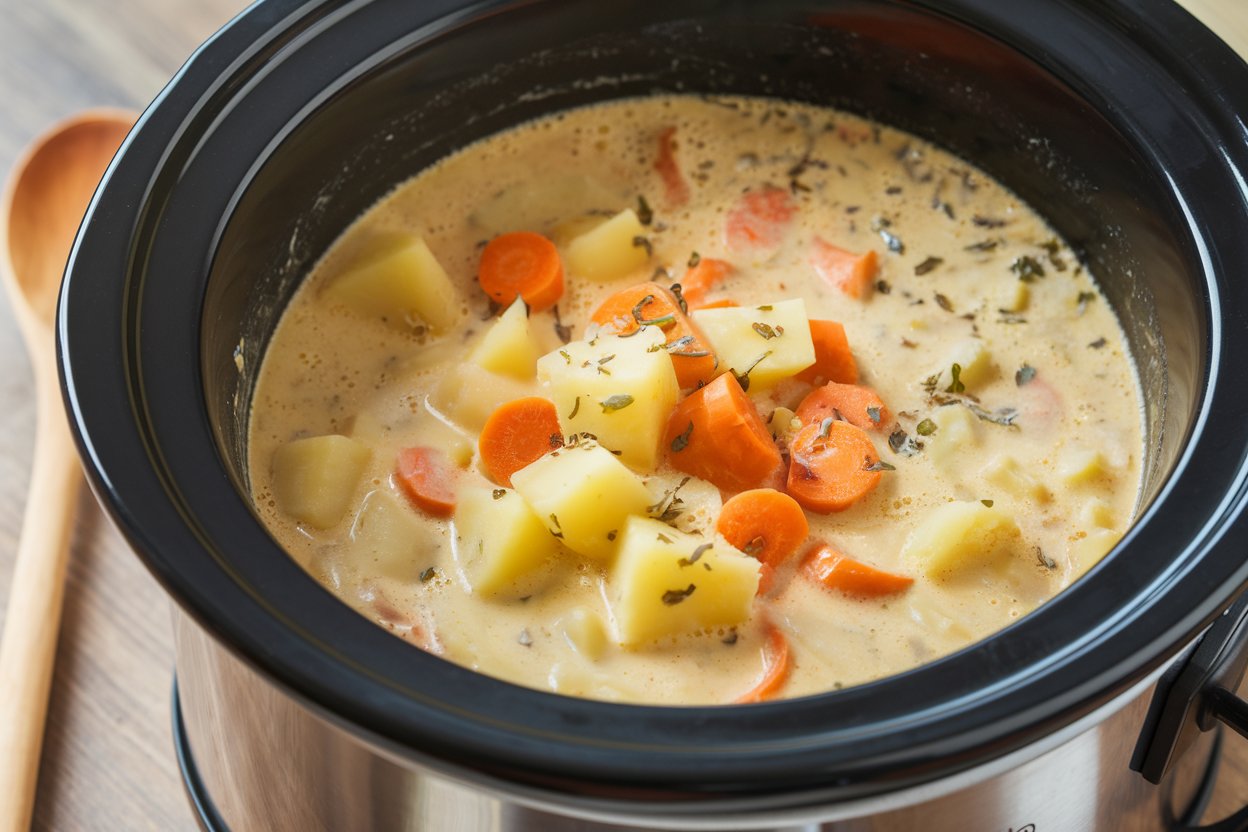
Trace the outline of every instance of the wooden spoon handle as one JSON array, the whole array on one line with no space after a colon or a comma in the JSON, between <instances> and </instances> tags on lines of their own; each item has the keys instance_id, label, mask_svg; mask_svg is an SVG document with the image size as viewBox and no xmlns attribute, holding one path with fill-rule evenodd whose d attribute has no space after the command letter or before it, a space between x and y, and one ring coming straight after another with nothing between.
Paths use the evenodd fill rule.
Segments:
<instances>
[{"instance_id":1,"label":"wooden spoon handle","mask_svg":"<svg viewBox=\"0 0 1248 832\"><path fill-rule=\"evenodd\" d=\"M32 475L0 646L0 832L25 832L30 826L64 591L64 583L73 516L83 476L59 397L54 381L40 385Z\"/></svg>"}]
</instances>

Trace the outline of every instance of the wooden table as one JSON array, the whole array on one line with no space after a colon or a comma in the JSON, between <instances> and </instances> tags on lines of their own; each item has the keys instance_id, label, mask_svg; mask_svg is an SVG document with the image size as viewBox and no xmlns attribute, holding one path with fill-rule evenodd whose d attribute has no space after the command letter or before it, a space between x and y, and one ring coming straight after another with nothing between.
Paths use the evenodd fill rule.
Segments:
<instances>
[{"instance_id":1,"label":"wooden table","mask_svg":"<svg viewBox=\"0 0 1248 832\"><path fill-rule=\"evenodd\" d=\"M172 748L169 711L172 653L168 608L163 594L87 493L83 493L72 555L34 827L59 830L190 830L196 827L182 790ZM194 47L246 4L237 0L0 0L0 169L8 170L22 145L53 120L80 108L103 104L140 107L153 98ZM0 297L0 617L7 602L13 555L27 481L34 419L31 379L6 300ZM1248 792L1248 743L1232 735L1211 817L1218 817L1241 805ZM1248 0L1183 0L1193 10L1248 55Z\"/></svg>"}]
</instances>

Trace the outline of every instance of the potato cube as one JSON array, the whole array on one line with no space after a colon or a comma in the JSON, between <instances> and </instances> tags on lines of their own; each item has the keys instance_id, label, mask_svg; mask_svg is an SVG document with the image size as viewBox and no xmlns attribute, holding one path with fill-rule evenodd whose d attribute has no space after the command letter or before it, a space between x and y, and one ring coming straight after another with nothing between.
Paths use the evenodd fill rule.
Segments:
<instances>
[{"instance_id":1,"label":"potato cube","mask_svg":"<svg viewBox=\"0 0 1248 832\"><path fill-rule=\"evenodd\" d=\"M1099 450L1088 448L1076 447L1064 450L1059 458L1058 471L1064 483L1074 486L1083 485L1093 485L1103 482L1109 478L1111 473L1104 456Z\"/></svg>"},{"instance_id":2,"label":"potato cube","mask_svg":"<svg viewBox=\"0 0 1248 832\"><path fill-rule=\"evenodd\" d=\"M594 443L584 441L573 447L568 447L549 453L511 475L513 486L551 533L560 538L565 546L585 556L605 560L612 557L627 516L645 514L651 498L643 482L607 449Z\"/></svg>"},{"instance_id":3,"label":"potato cube","mask_svg":"<svg viewBox=\"0 0 1248 832\"><path fill-rule=\"evenodd\" d=\"M1005 491L1015 497L1043 503L1048 502L1052 496L1048 488L1023 467L1014 457L1007 455L998 455L984 467L982 474L989 483Z\"/></svg>"},{"instance_id":4,"label":"potato cube","mask_svg":"<svg viewBox=\"0 0 1248 832\"><path fill-rule=\"evenodd\" d=\"M650 254L645 242L647 232L632 209L626 209L617 215L572 239L566 250L564 261L569 273L574 276L597 281L609 281L629 275L644 267L649 260Z\"/></svg>"},{"instance_id":5,"label":"potato cube","mask_svg":"<svg viewBox=\"0 0 1248 832\"><path fill-rule=\"evenodd\" d=\"M456 554L458 562L473 593L484 597L513 599L530 595L542 588L551 575L551 565L559 548L557 542L523 499L511 489L493 489L465 488L459 495L454 516Z\"/></svg>"},{"instance_id":6,"label":"potato cube","mask_svg":"<svg viewBox=\"0 0 1248 832\"><path fill-rule=\"evenodd\" d=\"M967 458L964 452L978 444L978 433L980 429L977 423L977 418L966 408L955 404L941 407L932 412L929 418L935 426L935 431L924 439L927 452L935 465L949 472L961 471Z\"/></svg>"},{"instance_id":7,"label":"potato cube","mask_svg":"<svg viewBox=\"0 0 1248 832\"><path fill-rule=\"evenodd\" d=\"M596 613L583 607L574 607L556 623L569 645L581 655L592 661L598 661L605 653L608 645L606 627L601 617Z\"/></svg>"},{"instance_id":8,"label":"potato cube","mask_svg":"<svg viewBox=\"0 0 1248 832\"><path fill-rule=\"evenodd\" d=\"M1093 498L1086 501L1080 511L1079 520L1080 525L1085 528L1098 528L1111 529L1117 525L1115 515L1109 504L1102 500Z\"/></svg>"},{"instance_id":9,"label":"potato cube","mask_svg":"<svg viewBox=\"0 0 1248 832\"><path fill-rule=\"evenodd\" d=\"M353 545L350 550L351 557L358 560L357 567L363 572L382 575L396 580L410 582L415 581L421 572L433 564L440 542L437 537L415 514L411 508L392 494L378 490L369 493L365 498L352 524L349 535Z\"/></svg>"},{"instance_id":10,"label":"potato cube","mask_svg":"<svg viewBox=\"0 0 1248 832\"><path fill-rule=\"evenodd\" d=\"M342 520L354 497L358 485L371 456L370 448L357 441L341 435L327 435L294 440L279 448L274 454L272 474L273 494L279 508L300 522L322 529L330 528Z\"/></svg>"},{"instance_id":11,"label":"potato cube","mask_svg":"<svg viewBox=\"0 0 1248 832\"><path fill-rule=\"evenodd\" d=\"M369 254L361 258L326 287L325 295L363 315L380 317L395 327L410 328L423 323L436 332L446 331L455 325L463 315L462 303L453 284L422 238L409 235L393 234L380 239L372 246Z\"/></svg>"},{"instance_id":12,"label":"potato cube","mask_svg":"<svg viewBox=\"0 0 1248 832\"><path fill-rule=\"evenodd\" d=\"M680 532L657 520L631 516L623 530L619 554L608 580L617 641L624 646L640 646L662 638L739 624L749 618L759 579L759 562L721 543L706 543L702 538Z\"/></svg>"},{"instance_id":13,"label":"potato cube","mask_svg":"<svg viewBox=\"0 0 1248 832\"><path fill-rule=\"evenodd\" d=\"M931 579L941 581L964 577L977 570L1003 571L1025 551L1021 534L1013 518L1000 508L990 507L979 501L947 503L936 508L912 531L902 550L903 557L916 565Z\"/></svg>"},{"instance_id":14,"label":"potato cube","mask_svg":"<svg viewBox=\"0 0 1248 832\"><path fill-rule=\"evenodd\" d=\"M427 403L434 410L456 424L478 434L489 417L501 404L515 399L533 395L536 391L534 385L521 382L511 377L499 375L471 365L465 365L445 375L429 396Z\"/></svg>"},{"instance_id":15,"label":"potato cube","mask_svg":"<svg viewBox=\"0 0 1248 832\"><path fill-rule=\"evenodd\" d=\"M959 366L959 382L969 390L989 380L993 374L994 366L989 352L981 340L974 338L966 338L955 343L951 348L938 368L937 389L944 391L953 386L952 368L955 364Z\"/></svg>"},{"instance_id":16,"label":"potato cube","mask_svg":"<svg viewBox=\"0 0 1248 832\"><path fill-rule=\"evenodd\" d=\"M651 496L652 516L668 515L665 521L669 520L680 530L694 534L711 534L723 506L723 501L720 489L712 483L694 476L677 472L672 474L657 474L647 479L646 484Z\"/></svg>"},{"instance_id":17,"label":"potato cube","mask_svg":"<svg viewBox=\"0 0 1248 832\"><path fill-rule=\"evenodd\" d=\"M527 307L522 299L518 298L491 326L471 353L470 360L488 371L526 380L534 378L539 351L530 330Z\"/></svg>"},{"instance_id":18,"label":"potato cube","mask_svg":"<svg viewBox=\"0 0 1248 832\"><path fill-rule=\"evenodd\" d=\"M665 338L659 327L647 327L635 336L600 335L588 341L574 341L538 360L538 379L549 386L549 397L555 404L561 427L566 438L578 433L590 433L607 449L618 451L623 462L637 470L651 472L660 460L661 436L679 395L678 384L670 356L661 348Z\"/></svg>"},{"instance_id":19,"label":"potato cube","mask_svg":"<svg viewBox=\"0 0 1248 832\"><path fill-rule=\"evenodd\" d=\"M1111 529L1095 529L1090 531L1083 537L1071 543L1069 550L1072 572L1072 577L1081 575L1093 567L1109 553L1121 538L1121 534Z\"/></svg>"},{"instance_id":20,"label":"potato cube","mask_svg":"<svg viewBox=\"0 0 1248 832\"><path fill-rule=\"evenodd\" d=\"M800 298L754 307L733 307L697 310L692 313L693 320L702 330L718 357L720 370L731 370L740 375L748 373L750 391L760 389L792 376L812 365L816 359L804 302Z\"/></svg>"}]
</instances>

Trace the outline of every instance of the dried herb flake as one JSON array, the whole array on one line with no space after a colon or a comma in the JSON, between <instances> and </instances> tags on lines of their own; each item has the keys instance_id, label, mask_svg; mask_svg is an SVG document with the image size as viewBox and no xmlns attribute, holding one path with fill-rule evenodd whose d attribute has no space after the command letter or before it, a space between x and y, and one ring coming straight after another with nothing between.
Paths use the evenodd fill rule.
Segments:
<instances>
[{"instance_id":1,"label":"dried herb flake","mask_svg":"<svg viewBox=\"0 0 1248 832\"><path fill-rule=\"evenodd\" d=\"M626 408L634 402L634 398L628 394L615 394L600 403L603 413L608 413L617 411Z\"/></svg>"}]
</instances>

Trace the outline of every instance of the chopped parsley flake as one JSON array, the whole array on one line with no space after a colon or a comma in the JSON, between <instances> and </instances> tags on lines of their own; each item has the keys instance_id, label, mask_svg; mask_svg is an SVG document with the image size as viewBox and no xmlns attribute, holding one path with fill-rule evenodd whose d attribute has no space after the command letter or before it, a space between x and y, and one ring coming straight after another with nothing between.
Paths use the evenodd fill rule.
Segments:
<instances>
[{"instance_id":1,"label":"chopped parsley flake","mask_svg":"<svg viewBox=\"0 0 1248 832\"><path fill-rule=\"evenodd\" d=\"M615 394L600 403L603 413L611 413L626 408L634 402L634 398L628 394Z\"/></svg>"},{"instance_id":2,"label":"chopped parsley flake","mask_svg":"<svg viewBox=\"0 0 1248 832\"><path fill-rule=\"evenodd\" d=\"M696 585L691 583L684 589L669 590L663 593L661 600L664 604L670 606L678 604L682 602L696 590Z\"/></svg>"}]
</instances>

